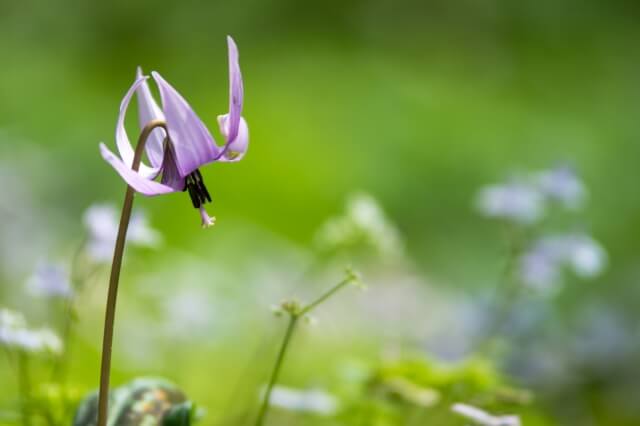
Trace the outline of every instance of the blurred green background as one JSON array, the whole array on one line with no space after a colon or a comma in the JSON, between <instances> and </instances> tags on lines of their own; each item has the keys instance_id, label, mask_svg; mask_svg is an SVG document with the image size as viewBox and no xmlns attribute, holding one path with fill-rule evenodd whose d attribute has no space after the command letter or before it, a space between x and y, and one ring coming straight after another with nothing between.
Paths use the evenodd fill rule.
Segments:
<instances>
[{"instance_id":1,"label":"blurred green background","mask_svg":"<svg viewBox=\"0 0 640 426\"><path fill-rule=\"evenodd\" d=\"M540 170L565 161L575 166L590 189L589 206L579 218L580 226L600 241L609 254L609 268L597 281L569 283L552 302L551 330L559 329L561 343L585 319L573 314L594 303L624 317L637 342L640 301L637 237L640 227L640 193L637 189L640 128L640 4L632 1L561 0L351 1L304 2L289 0L217 2L26 0L0 0L0 171L3 187L0 200L3 240L0 304L25 312L36 323L44 323L53 306L33 304L20 288L36 263L43 259L67 262L83 236L82 211L95 202L121 203L125 185L99 155L98 141L114 147L114 131L119 102L133 80L136 66L158 71L178 89L217 136L216 115L226 113L228 84L225 36L231 33L239 47L245 87L245 116L252 132L249 153L239 164L214 164L202 170L215 204L208 211L219 220L214 228L203 231L186 195L135 199L165 239L160 251L130 250L124 268L116 337L113 381L117 384L141 374L163 375L175 381L208 410L207 419L223 419L225 411L252 407L274 357L284 322L269 317L269 306L294 293L307 298L341 278L334 270L308 286L301 277L312 263L314 236L327 218L342 213L347 196L362 190L374 196L404 237L410 272L433 287L470 295L491 294L502 267L504 244L499 227L474 212L473 199L478 188L521 170ZM302 332L282 381L302 387L317 383L331 389L337 367L346 359L375 364L389 345L423 353L423 345L397 331L381 332L380 319L338 301L316 328ZM637 366L615 360L608 370L571 372L568 382L539 391L544 420L530 420L524 424L639 425ZM83 392L97 387L103 302L106 291L106 268L79 303L80 323L69 380ZM198 334L178 324L170 337L152 338L154 326L163 321L161 308L183 288L195 288L211 296L211 312L204 314L209 331ZM15 381L5 361L0 362L0 403L9 407L15 395ZM402 320L404 326L441 325L442 318L429 310L417 310ZM304 417L280 419L280 424L316 424ZM377 291L375 283L369 283L368 298ZM130 119L130 135L136 134L135 119ZM380 279L393 284L396 279L388 274ZM390 301L387 310L402 309ZM359 297L345 294L346 302Z\"/></svg>"}]
</instances>

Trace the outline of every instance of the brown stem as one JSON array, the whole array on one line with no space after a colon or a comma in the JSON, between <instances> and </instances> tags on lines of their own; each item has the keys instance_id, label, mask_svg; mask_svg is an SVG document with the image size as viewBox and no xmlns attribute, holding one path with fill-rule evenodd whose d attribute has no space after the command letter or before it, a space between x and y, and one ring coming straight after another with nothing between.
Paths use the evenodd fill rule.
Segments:
<instances>
[{"instance_id":1,"label":"brown stem","mask_svg":"<svg viewBox=\"0 0 640 426\"><path fill-rule=\"evenodd\" d=\"M131 215L134 196L134 189L127 185L115 247L108 290L102 350L97 426L106 426L107 421L109 388L113 335L116 303L118 287L127 231ZM143 129L138 139L131 170L138 171L146 142L148 137L155 128L162 127L167 131L165 122L161 120L151 120Z\"/></svg>"}]
</instances>

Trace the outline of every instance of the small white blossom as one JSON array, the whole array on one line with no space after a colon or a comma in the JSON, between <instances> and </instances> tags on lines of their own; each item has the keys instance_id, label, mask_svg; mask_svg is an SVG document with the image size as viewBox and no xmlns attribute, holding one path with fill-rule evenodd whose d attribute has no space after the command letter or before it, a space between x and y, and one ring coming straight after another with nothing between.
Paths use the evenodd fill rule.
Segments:
<instances>
[{"instance_id":1,"label":"small white blossom","mask_svg":"<svg viewBox=\"0 0 640 426\"><path fill-rule=\"evenodd\" d=\"M457 403L451 406L451 410L455 413L481 426L521 426L521 422L518 416L513 415L495 416L479 408L467 404Z\"/></svg>"},{"instance_id":2,"label":"small white blossom","mask_svg":"<svg viewBox=\"0 0 640 426\"><path fill-rule=\"evenodd\" d=\"M301 390L280 386L275 386L272 390L271 396L269 401L270 405L292 411L312 413L325 416L330 416L336 413L338 409L338 401L336 397L324 391L316 389L310 390Z\"/></svg>"},{"instance_id":3,"label":"small white blossom","mask_svg":"<svg viewBox=\"0 0 640 426\"><path fill-rule=\"evenodd\" d=\"M350 246L362 242L366 243L375 249L381 254L387 256L397 256L403 252L403 244L399 232L395 226L386 216L378 202L371 195L360 193L352 196L348 199L345 214L328 220L321 228L317 236L318 243L325 248L332 249Z\"/></svg>"},{"instance_id":4,"label":"small white blossom","mask_svg":"<svg viewBox=\"0 0 640 426\"><path fill-rule=\"evenodd\" d=\"M586 235L574 236L572 243L572 247L570 261L571 266L576 274L581 277L588 278L594 277L600 274L605 267L607 262L607 256L605 251L601 245L590 237Z\"/></svg>"},{"instance_id":5,"label":"small white blossom","mask_svg":"<svg viewBox=\"0 0 640 426\"><path fill-rule=\"evenodd\" d=\"M41 263L36 268L35 273L27 280L27 290L34 296L67 298L73 295L73 290L66 270L60 265L49 263Z\"/></svg>"},{"instance_id":6,"label":"small white blossom","mask_svg":"<svg viewBox=\"0 0 640 426\"><path fill-rule=\"evenodd\" d=\"M478 194L476 201L476 205L480 213L488 217L503 219L526 225L531 224L539 220L543 215L545 211L545 202L544 197L536 187L525 182L514 181L509 183L503 184L490 185L482 188Z\"/></svg>"},{"instance_id":7,"label":"small white blossom","mask_svg":"<svg viewBox=\"0 0 640 426\"><path fill-rule=\"evenodd\" d=\"M89 207L84 214L83 220L88 232L89 236L87 244L87 252L92 259L97 262L103 262L111 260L117 236L119 221L118 212L114 206L106 204L96 204ZM161 235L155 230L149 226L146 216L141 212L134 212L131 218L127 234L127 241L139 246L154 247L158 246L161 241Z\"/></svg>"},{"instance_id":8,"label":"small white blossom","mask_svg":"<svg viewBox=\"0 0 640 426\"><path fill-rule=\"evenodd\" d=\"M21 314L5 309L0 309L0 345L29 352L38 353L46 352L57 354L61 352L63 345L60 339L54 332L49 329L45 328L34 330L28 328L24 318Z\"/></svg>"},{"instance_id":9,"label":"small white blossom","mask_svg":"<svg viewBox=\"0 0 640 426\"><path fill-rule=\"evenodd\" d=\"M539 173L537 177L537 182L542 192L549 198L560 203L567 208L572 209L578 209L583 205L587 196L587 190L584 184L571 167L565 165Z\"/></svg>"},{"instance_id":10,"label":"small white blossom","mask_svg":"<svg viewBox=\"0 0 640 426\"><path fill-rule=\"evenodd\" d=\"M2 308L0 311L0 344L5 345L9 345L16 331L21 330L26 328L26 320L22 314L11 310Z\"/></svg>"}]
</instances>

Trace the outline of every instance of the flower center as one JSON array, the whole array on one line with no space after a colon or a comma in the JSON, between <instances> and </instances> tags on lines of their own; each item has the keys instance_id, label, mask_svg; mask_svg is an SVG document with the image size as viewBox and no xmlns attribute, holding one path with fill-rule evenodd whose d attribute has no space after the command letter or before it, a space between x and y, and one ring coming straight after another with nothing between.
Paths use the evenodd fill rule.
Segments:
<instances>
[{"instance_id":1,"label":"flower center","mask_svg":"<svg viewBox=\"0 0 640 426\"><path fill-rule=\"evenodd\" d=\"M200 171L197 169L187 176L185 182L185 187L183 191L188 191L190 197L194 208L200 208L204 203L212 201L211 197L205 185Z\"/></svg>"}]
</instances>

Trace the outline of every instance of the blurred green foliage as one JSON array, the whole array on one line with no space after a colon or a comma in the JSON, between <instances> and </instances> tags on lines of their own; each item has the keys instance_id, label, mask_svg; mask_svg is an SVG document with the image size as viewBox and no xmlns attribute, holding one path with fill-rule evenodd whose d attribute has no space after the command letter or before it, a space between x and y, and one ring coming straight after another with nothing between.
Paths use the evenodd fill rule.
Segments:
<instances>
[{"instance_id":1,"label":"blurred green foliage","mask_svg":"<svg viewBox=\"0 0 640 426\"><path fill-rule=\"evenodd\" d=\"M19 291L30 266L44 256L67 262L84 234L79 220L87 205L104 200L120 203L125 186L97 154L99 140L112 146L117 108L138 67L158 71L182 93L210 127L227 106L227 67L224 35L232 34L239 45L246 92L245 115L252 131L248 156L239 164L217 164L202 170L214 199L215 228L204 233L185 195L137 200L166 239L163 252L141 251L129 253L124 272L113 382L121 384L140 374L160 374L174 380L208 411L207 421L249 423L278 342L280 323L268 317L268 305L299 291L306 295L305 267L313 270L312 240L321 223L341 210L346 196L362 189L375 196L403 234L412 268L435 284L473 294L491 291L502 266L500 230L474 213L471 202L478 186L522 169L540 169L565 160L578 169L590 188L590 208L579 220L607 248L612 265L596 283L569 285L552 304L547 326L561 340L574 332L573 314L591 303L603 303L637 323L639 276L636 234L640 231L640 193L636 185L639 145L640 4L629 0L417 1L362 0L307 2L289 0L218 2L31 0L0 0L0 168L16 171L20 185L6 184L0 207L21 204L23 195L32 197L27 207L34 217L20 233L26 266L0 270L0 304L26 310L39 321L61 321L56 307L26 301ZM328 329L305 333L293 350L283 381L301 386L314 382L339 392L336 365L346 356L375 365L367 374L369 381L355 393L356 406L379 413L372 425L409 424L422 421L422 409L416 408L417 421L404 418L413 412L389 385L390 376L447 394L460 383L481 394L503 386L503 376L486 359L445 370L427 357L380 366L378 356L385 344L375 328L343 337L336 320L328 319ZM552 424L637 425L640 419L635 397L638 372L619 362L600 372L575 362L580 373L567 384L545 389L540 396L544 414L529 406L517 409L527 425ZM155 327L162 322L158 299L171 300L173 291L197 282L221 300L236 299L232 309L218 306L221 326L197 341L151 340ZM73 343L69 382L75 397L96 387L105 271L100 271L80 300L80 335ZM6 362L0 360L0 424L18 419L9 408L17 402L15 379ZM281 412L280 424L331 424L327 420ZM283 271L271 276L250 270L267 263ZM35 360L33 377L49 377L47 364ZM125 337L129 324L145 324L147 333ZM18 220L0 210L0 220L11 227ZM447 424L451 415L443 412L431 424ZM139 353L143 361L129 363L129 352ZM281 284L262 291L264 281ZM45 398L56 398L45 385ZM129 341L142 342L131 350Z\"/></svg>"}]
</instances>

